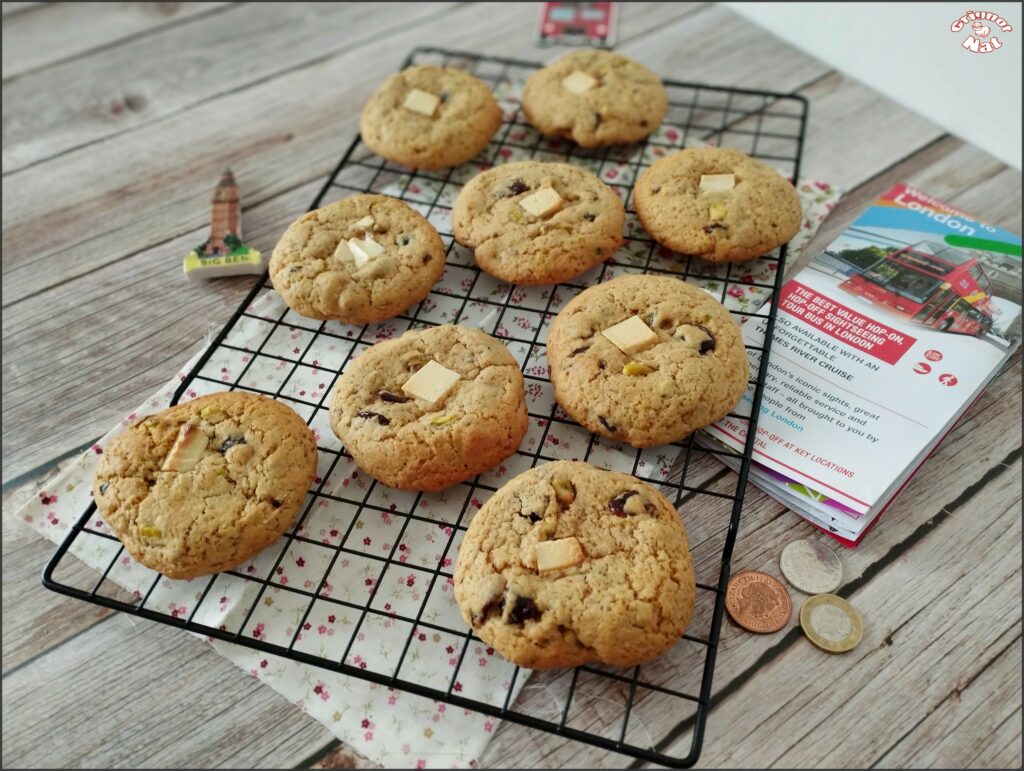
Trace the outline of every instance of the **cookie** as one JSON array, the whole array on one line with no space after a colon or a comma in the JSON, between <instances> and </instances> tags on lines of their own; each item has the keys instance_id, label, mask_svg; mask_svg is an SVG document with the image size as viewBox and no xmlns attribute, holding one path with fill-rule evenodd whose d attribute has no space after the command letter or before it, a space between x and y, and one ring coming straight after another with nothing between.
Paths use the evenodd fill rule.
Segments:
<instances>
[{"instance_id":1,"label":"cookie","mask_svg":"<svg viewBox=\"0 0 1024 771\"><path fill-rule=\"evenodd\" d=\"M518 284L550 284L568 281L610 257L623 242L624 207L617 194L591 173L568 164L525 161L498 166L481 173L464 186L455 202L452 214L453 233L459 243L474 248L477 263L482 270L502 280Z\"/></svg>"},{"instance_id":2,"label":"cookie","mask_svg":"<svg viewBox=\"0 0 1024 771\"><path fill-rule=\"evenodd\" d=\"M171 578L186 579L232 569L277 540L293 523L317 470L317 447L312 433L300 416L284 404L266 397L242 392L222 392L203 396L142 419L110 442L96 467L92 490L100 514L136 561Z\"/></svg>"},{"instance_id":3,"label":"cookie","mask_svg":"<svg viewBox=\"0 0 1024 771\"><path fill-rule=\"evenodd\" d=\"M524 397L524 379L515 359L502 343L480 330L461 326L447 325L407 332L398 339L376 343L353 360L339 378L330 397L330 424L360 468L384 484L406 490L439 490L490 469L515 452L525 435L528 420Z\"/></svg>"},{"instance_id":4,"label":"cookie","mask_svg":"<svg viewBox=\"0 0 1024 771\"><path fill-rule=\"evenodd\" d=\"M362 194L338 201L305 214L289 226L274 249L269 266L270 276L275 289L295 312L310 318L324 320L333 319L352 324L366 324L392 317L424 299L445 270L445 247L435 228L420 214L403 202L386 196Z\"/></svg>"},{"instance_id":5,"label":"cookie","mask_svg":"<svg viewBox=\"0 0 1024 771\"><path fill-rule=\"evenodd\" d=\"M695 577L683 524L671 503L655 489L629 475L607 471L583 462L555 461L528 470L503 485L474 516L459 549L454 579L454 594L464 620L482 640L517 665L531 669L570 667L596 661L624 668L650 660L669 649L685 631L694 610Z\"/></svg>"},{"instance_id":6,"label":"cookie","mask_svg":"<svg viewBox=\"0 0 1024 771\"><path fill-rule=\"evenodd\" d=\"M371 97L361 113L360 126L362 140L377 154L396 163L428 170L459 165L472 159L484 149L503 121L502 112L486 83L460 70L427 65L411 67L390 77Z\"/></svg>"},{"instance_id":7,"label":"cookie","mask_svg":"<svg viewBox=\"0 0 1024 771\"><path fill-rule=\"evenodd\" d=\"M567 137L583 147L590 148L639 141L657 129L666 115L668 102L666 91L658 77L644 66L621 55L602 50L581 50L566 55L530 76L524 86L521 102L522 109L530 123L543 135Z\"/></svg>"},{"instance_id":8,"label":"cookie","mask_svg":"<svg viewBox=\"0 0 1024 771\"><path fill-rule=\"evenodd\" d=\"M592 432L639 447L671 443L725 416L739 401L748 381L748 361L739 328L726 309L702 290L669 276L625 275L582 291L555 318L548 334L547 355L555 400L570 416Z\"/></svg>"},{"instance_id":9,"label":"cookie","mask_svg":"<svg viewBox=\"0 0 1024 771\"><path fill-rule=\"evenodd\" d=\"M644 228L661 244L680 253L694 255L713 262L748 260L759 257L790 240L799 230L802 219L801 203L794 186L773 168L736 150L709 147L686 149L657 161L640 176L634 188L633 204Z\"/></svg>"}]
</instances>

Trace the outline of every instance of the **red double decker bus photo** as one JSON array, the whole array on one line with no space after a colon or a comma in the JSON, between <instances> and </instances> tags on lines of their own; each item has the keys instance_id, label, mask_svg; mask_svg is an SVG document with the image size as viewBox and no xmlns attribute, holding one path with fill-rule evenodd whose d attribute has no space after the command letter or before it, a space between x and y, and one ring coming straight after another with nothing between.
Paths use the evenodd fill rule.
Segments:
<instances>
[{"instance_id":1,"label":"red double decker bus photo","mask_svg":"<svg viewBox=\"0 0 1024 771\"><path fill-rule=\"evenodd\" d=\"M994 310L991 300L991 284L978 260L945 244L932 241L924 241L895 251L839 285L842 289L890 309L914 322L939 330L983 337L992 327Z\"/></svg>"}]
</instances>

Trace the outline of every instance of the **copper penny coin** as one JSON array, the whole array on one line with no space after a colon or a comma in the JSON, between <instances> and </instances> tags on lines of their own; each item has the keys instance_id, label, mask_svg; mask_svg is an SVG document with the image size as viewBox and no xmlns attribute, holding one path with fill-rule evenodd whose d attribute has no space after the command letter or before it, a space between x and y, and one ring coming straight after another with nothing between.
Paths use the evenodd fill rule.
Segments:
<instances>
[{"instance_id":1,"label":"copper penny coin","mask_svg":"<svg viewBox=\"0 0 1024 771\"><path fill-rule=\"evenodd\" d=\"M735 622L745 629L757 633L771 633L782 629L790 619L792 611L791 599L783 584L775 578L765 573L756 571L744 571L731 577L726 590L725 605L729 614Z\"/></svg>"}]
</instances>

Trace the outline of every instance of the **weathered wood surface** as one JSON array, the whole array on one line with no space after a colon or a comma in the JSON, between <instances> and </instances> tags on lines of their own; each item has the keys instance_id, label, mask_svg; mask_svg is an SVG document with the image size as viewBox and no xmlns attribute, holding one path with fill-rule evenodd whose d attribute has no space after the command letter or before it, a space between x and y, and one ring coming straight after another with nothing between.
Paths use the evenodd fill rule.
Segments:
<instances>
[{"instance_id":1,"label":"weathered wood surface","mask_svg":"<svg viewBox=\"0 0 1024 771\"><path fill-rule=\"evenodd\" d=\"M233 162L244 193L247 242L268 250L283 226L304 208L355 129L359 105L416 43L545 60L560 52L532 47L535 6L415 4L398 11L372 5L273 4L259 8L169 3L161 11L130 3L91 7L4 3L4 273L3 450L5 483L93 439L177 370L208 330L224 322L250 284L244 278L199 288L183 285L177 261L205 227L208 188L224 161ZM866 640L852 655L830 658L810 647L793 626L775 636L755 637L728 625L723 631L702 765L1020 766L1020 356L976 404L860 549L843 553L848 595L866 617ZM312 719L244 676L196 638L47 593L37 577L52 548L8 516L36 481L34 473L5 489L3 556L3 766L365 765ZM849 193L816 241L823 245L869 200L900 179L1019 231L1020 174L715 5L649 3L624 7L619 48L671 78L799 91L812 101L804 173L845 187ZM481 759L485 766L621 766L630 760L506 723ZM751 487L733 567L775 570L778 553L787 541L817 532ZM699 563L712 563L722 506L695 503L688 522ZM679 733L667 752L683 752L690 737L671 708L646 698L637 714L654 737ZM690 472L725 490L735 478L709 459ZM616 712L596 699L579 718L601 731ZM172 700L153 684L172 671L188 675ZM233 61L218 65L206 49L217 39ZM844 732L813 730L824 719ZM110 650L124 666L109 670ZM100 676L110 689L90 687Z\"/></svg>"},{"instance_id":2,"label":"weathered wood surface","mask_svg":"<svg viewBox=\"0 0 1024 771\"><path fill-rule=\"evenodd\" d=\"M217 11L222 2L141 2L92 4L94 3L64 3L45 4L37 3L4 3L4 14L8 16L8 5L13 13L22 13L22 18L5 23L3 31L3 80L20 77L58 62L69 63L81 56L110 48L125 40L157 39L160 32L187 19L200 17Z\"/></svg>"}]
</instances>

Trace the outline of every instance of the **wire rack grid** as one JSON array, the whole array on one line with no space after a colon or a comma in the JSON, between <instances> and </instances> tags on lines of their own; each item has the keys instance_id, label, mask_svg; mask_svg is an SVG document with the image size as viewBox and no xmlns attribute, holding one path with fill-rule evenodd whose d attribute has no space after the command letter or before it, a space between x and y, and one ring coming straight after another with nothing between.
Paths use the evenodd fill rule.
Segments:
<instances>
[{"instance_id":1,"label":"wire rack grid","mask_svg":"<svg viewBox=\"0 0 1024 771\"><path fill-rule=\"evenodd\" d=\"M808 108L801 96L667 81L670 110L660 130L639 145L588 151L562 140L542 138L524 121L516 97L524 79L540 64L423 47L412 52L405 65L430 63L463 68L492 85L507 118L482 158L475 163L433 174L396 167L371 154L356 137L312 203L362 192L384 192L407 201L436 224L446 244L446 274L424 302L390 322L360 327L311 322L275 302L268 276L261 279L178 388L172 401L224 388L261 392L291 405L317 430L320 461L316 480L293 529L248 565L194 582L191 607L165 602L171 582L137 565L135 591L125 591L124 566L130 559L90 505L46 566L42 581L48 589L141 617L395 688L652 762L685 767L696 762L703 739L732 552L743 501L767 361L762 348L749 349L753 374L746 398L732 415L749 428L743 454L696 442L694 434L669 447L636 450L584 432L552 401L543 352L548 324L560 308L584 288L624 272L669 274L706 288L740 317L755 315L736 298L776 292L782 281L786 248L759 261L760 274L749 266L715 265L666 251L641 231L629 202L634 178L653 160L678 148L703 143L733 146L797 179ZM625 670L599 665L529 675L499 658L461 623L450 590L457 548L474 512L503 481L490 472L439 494L398 494L361 474L327 427L325 399L349 360L374 342L413 327L452 322L475 324L501 339L520 360L531 399L528 438L503 470L514 473L548 460L575 458L628 472L658 487L682 509L699 584L694 618L680 642L656 661ZM622 195L627 207L627 242L616 255L575 282L554 287L511 287L479 272L469 251L454 243L447 214L461 184L487 165L528 158L570 161L591 169ZM69 557L89 545L103 547L110 560L100 576L83 579ZM285 635L272 639L258 619L272 601L292 615ZM345 630L326 643L311 644L311 626L324 630L324 619L346 621ZM304 583L288 582L286 568L308 560L317 565ZM387 528L383 546L367 547L366 524ZM738 476L726 471L714 456L730 454L741 463ZM360 640L389 638L375 656L362 651ZM270 387L252 374L261 368L277 373ZM775 317L774 301L766 317L768 342ZM243 339L235 333L245 324L258 331ZM390 589L412 587L403 597ZM238 368L216 367L228 359ZM310 556L293 559L304 548Z\"/></svg>"}]
</instances>

